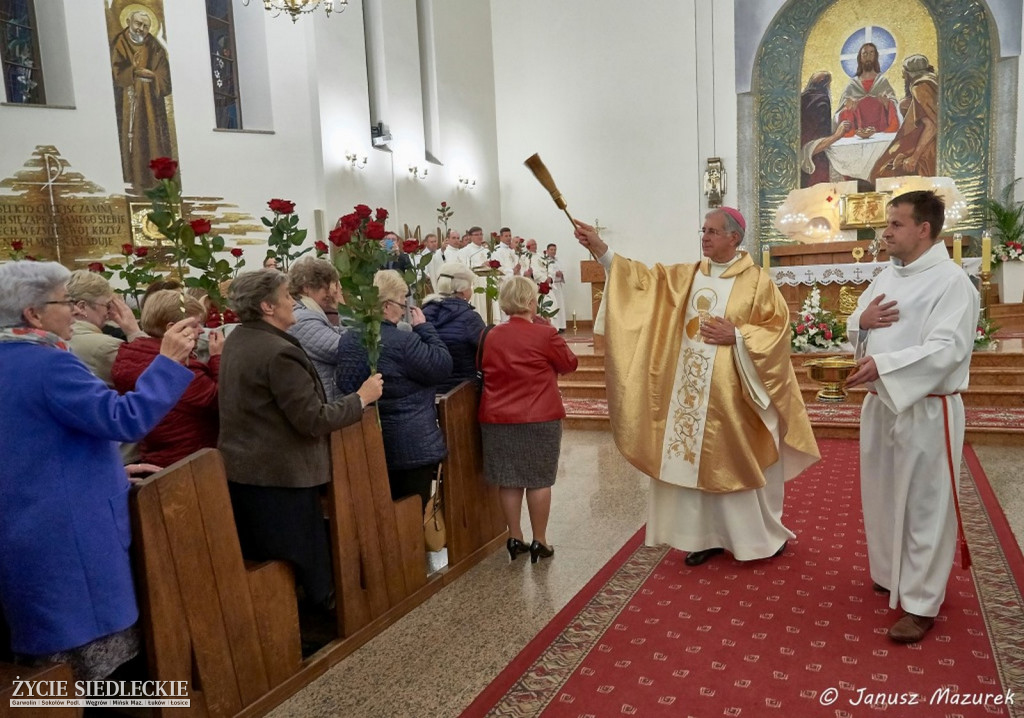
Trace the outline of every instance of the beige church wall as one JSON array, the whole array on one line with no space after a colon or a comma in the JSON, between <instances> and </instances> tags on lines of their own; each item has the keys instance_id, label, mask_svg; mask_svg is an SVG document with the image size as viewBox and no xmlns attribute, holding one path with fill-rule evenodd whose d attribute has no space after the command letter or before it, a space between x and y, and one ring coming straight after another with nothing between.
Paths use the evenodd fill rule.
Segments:
<instances>
[{"instance_id":1,"label":"beige church wall","mask_svg":"<svg viewBox=\"0 0 1024 718\"><path fill-rule=\"evenodd\" d=\"M400 230L403 223L433 227L438 203L444 199L458 207L454 226L498 225L499 212L489 7L471 0L419 0L420 9L430 14L435 33L438 105L436 128L439 164L426 162L415 3L393 0L382 1L389 110L388 126L394 138L387 149L372 149L370 141L367 74L361 3L351 2L346 12L326 18L321 11L292 22L286 17L271 17L257 0L245 7L235 0L234 13L261 24L269 92L257 131L217 131L215 125L204 6L201 2L165 2L166 42L170 62L177 143L185 196L218 197L250 216L259 230L242 243L249 268L260 265L267 246L257 218L268 214L266 200L277 197L293 200L311 241L358 201L391 210L390 227ZM103 0L64 0L65 21L75 31L68 39L75 102L73 109L0 105L5 141L0 148L0 179L21 171L38 145L55 145L72 169L114 195L125 191L121 170ZM469 171L478 179L477 188L456 200L458 175ZM425 180L412 179L407 166L415 162L430 169ZM344 159L347 152L368 157L365 169L357 170Z\"/></svg>"},{"instance_id":2,"label":"beige church wall","mask_svg":"<svg viewBox=\"0 0 1024 718\"><path fill-rule=\"evenodd\" d=\"M579 284L579 262L589 256L574 240L570 223L522 163L536 151L545 162L575 217L608 228L602 233L616 251L647 263L693 261L700 257L698 233L706 207L702 189L706 157L721 156L730 179L724 203L737 205L736 102L732 41L733 15L731 3L702 0L650 0L627 7L611 0L523 0L513 3L495 0L491 4L493 32L502 221L520 235L558 244L560 261L567 274L567 319L575 310L579 319L591 318L590 287Z\"/></svg>"},{"instance_id":3,"label":"beige church wall","mask_svg":"<svg viewBox=\"0 0 1024 718\"><path fill-rule=\"evenodd\" d=\"M329 223L358 201L389 208L395 220L388 225L400 232L403 225L421 226L423 235L437 227L437 205L444 200L456 209L450 227L464 230L473 224L497 228L500 213L494 111L494 76L491 61L490 11L487 4L468 0L419 1L433 31L433 54L436 101L435 130L429 153L424 137L424 116L417 37L416 4L397 0L381 2L385 46L386 124L393 139L385 149L372 147L368 129L370 122L361 11L358 3L349 4L353 22L343 25L332 43L317 42L319 65L333 69L319 74L320 132L322 136L325 187ZM411 163L428 169L427 177L416 180L408 170ZM477 179L473 191L461 189L458 180L463 175ZM347 153L367 158L362 170L344 158ZM317 28L318 35L336 31L322 23Z\"/></svg>"}]
</instances>

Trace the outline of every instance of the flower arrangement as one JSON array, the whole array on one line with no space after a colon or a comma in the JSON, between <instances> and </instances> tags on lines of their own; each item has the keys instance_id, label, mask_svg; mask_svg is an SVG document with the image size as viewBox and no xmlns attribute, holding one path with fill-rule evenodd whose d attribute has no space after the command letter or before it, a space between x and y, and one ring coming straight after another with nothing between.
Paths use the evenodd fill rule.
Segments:
<instances>
[{"instance_id":1,"label":"flower arrangement","mask_svg":"<svg viewBox=\"0 0 1024 718\"><path fill-rule=\"evenodd\" d=\"M140 312L141 302L141 295L147 286L160 279L160 275L155 273L156 263L150 255L148 247L143 246L135 247L130 243L124 243L121 252L125 259L119 263L108 263L99 273L109 280L115 273L127 285L125 289L115 288L115 292L120 293L138 317Z\"/></svg>"},{"instance_id":2,"label":"flower arrangement","mask_svg":"<svg viewBox=\"0 0 1024 718\"><path fill-rule=\"evenodd\" d=\"M974 341L974 350L979 351L995 349L998 343L994 335L1000 328L983 315L979 318Z\"/></svg>"},{"instance_id":3,"label":"flower arrangement","mask_svg":"<svg viewBox=\"0 0 1024 718\"><path fill-rule=\"evenodd\" d=\"M992 199L986 200L985 207L998 241L992 248L992 256L995 263L1010 261L1024 261L1024 202L1014 202L1013 198L1015 185L1022 180L1018 178L1004 189L1002 201Z\"/></svg>"},{"instance_id":4,"label":"flower arrangement","mask_svg":"<svg viewBox=\"0 0 1024 718\"><path fill-rule=\"evenodd\" d=\"M388 254L379 241L385 237L385 222L388 216L387 209L378 208L375 214L368 205L355 205L354 211L340 218L336 226L330 233L328 239L337 249L334 255L334 263L339 272L341 289L344 303L338 307L342 318L351 326L359 327L363 346L367 352L371 374L376 373L380 352L380 330L383 314L378 288L373 284L374 275L388 259Z\"/></svg>"},{"instance_id":5,"label":"flower arrangement","mask_svg":"<svg viewBox=\"0 0 1024 718\"><path fill-rule=\"evenodd\" d=\"M267 253L267 259L272 257L278 260L280 270L287 273L290 263L312 250L312 246L294 252L306 239L307 230L298 228L298 216L294 213L295 203L287 200L279 199L272 199L267 202L269 208L273 213L273 219L261 218L264 225L271 229L268 241L270 248Z\"/></svg>"},{"instance_id":6,"label":"flower arrangement","mask_svg":"<svg viewBox=\"0 0 1024 718\"><path fill-rule=\"evenodd\" d=\"M794 352L804 352L827 351L837 348L846 338L845 326L835 318L832 312L822 308L820 289L815 285L806 299L795 321L791 323L792 334L791 345Z\"/></svg>"}]
</instances>

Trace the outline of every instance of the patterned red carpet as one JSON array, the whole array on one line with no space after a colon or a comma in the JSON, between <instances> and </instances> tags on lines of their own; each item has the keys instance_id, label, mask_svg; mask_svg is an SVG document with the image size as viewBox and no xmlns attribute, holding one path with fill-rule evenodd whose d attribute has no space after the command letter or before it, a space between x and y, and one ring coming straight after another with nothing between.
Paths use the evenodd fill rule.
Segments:
<instances>
[{"instance_id":1,"label":"patterned red carpet","mask_svg":"<svg viewBox=\"0 0 1024 718\"><path fill-rule=\"evenodd\" d=\"M1024 408L1010 407L992 407L986 408L966 407L967 429L1004 428L1024 425ZM854 426L859 426L860 406L853 404L831 404L812 402L807 404L807 412L812 423L825 423ZM602 399L571 398L562 398L568 414L579 416L608 416L607 400Z\"/></svg>"},{"instance_id":2,"label":"patterned red carpet","mask_svg":"<svg viewBox=\"0 0 1024 718\"><path fill-rule=\"evenodd\" d=\"M872 591L864 543L859 493L857 442L825 439L820 444L825 460L787 484L786 523L798 535L781 558L744 563L720 556L699 567L685 567L681 551L644 547L639 532L467 709L462 718L481 716L705 716L802 718L824 716L835 718L879 715L928 718L936 716L1024 716L1024 694L1005 706L1005 696L1024 687L1024 605L1020 590L1024 560L971 449L966 448L960 503L975 565L969 572L955 566L941 617L922 643L905 647L891 642L884 634L900 614L888 608L886 597Z\"/></svg>"}]
</instances>

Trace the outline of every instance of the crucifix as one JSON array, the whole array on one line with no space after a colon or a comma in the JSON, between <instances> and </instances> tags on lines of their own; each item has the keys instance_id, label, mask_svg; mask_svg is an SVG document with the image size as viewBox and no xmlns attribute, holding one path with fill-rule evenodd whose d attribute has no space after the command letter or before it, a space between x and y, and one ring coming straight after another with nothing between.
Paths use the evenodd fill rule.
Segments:
<instances>
[{"instance_id":1,"label":"crucifix","mask_svg":"<svg viewBox=\"0 0 1024 718\"><path fill-rule=\"evenodd\" d=\"M807 283L809 284L813 284L814 282L814 275L813 273L809 268L805 273L807 277Z\"/></svg>"},{"instance_id":2,"label":"crucifix","mask_svg":"<svg viewBox=\"0 0 1024 718\"><path fill-rule=\"evenodd\" d=\"M594 219L594 229L600 234L606 227L601 226L598 219Z\"/></svg>"}]
</instances>

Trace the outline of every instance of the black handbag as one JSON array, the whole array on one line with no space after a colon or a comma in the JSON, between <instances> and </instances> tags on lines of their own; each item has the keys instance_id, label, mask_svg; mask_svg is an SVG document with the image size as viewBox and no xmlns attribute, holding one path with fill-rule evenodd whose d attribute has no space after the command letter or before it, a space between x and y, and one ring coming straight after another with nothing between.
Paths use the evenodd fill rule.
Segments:
<instances>
[{"instance_id":1,"label":"black handbag","mask_svg":"<svg viewBox=\"0 0 1024 718\"><path fill-rule=\"evenodd\" d=\"M482 330L478 344L476 356L477 380L478 384L482 387L484 380L484 375L482 362L484 342L489 331L494 328L494 325L489 325Z\"/></svg>"}]
</instances>

